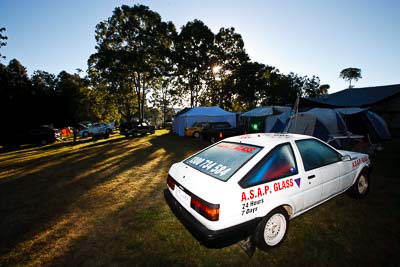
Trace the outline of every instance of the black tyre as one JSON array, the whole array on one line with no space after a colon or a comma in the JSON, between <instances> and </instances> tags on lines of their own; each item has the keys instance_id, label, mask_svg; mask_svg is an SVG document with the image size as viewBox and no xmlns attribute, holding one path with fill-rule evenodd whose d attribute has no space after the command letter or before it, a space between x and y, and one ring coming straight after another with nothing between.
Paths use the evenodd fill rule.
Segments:
<instances>
[{"instance_id":1,"label":"black tyre","mask_svg":"<svg viewBox=\"0 0 400 267\"><path fill-rule=\"evenodd\" d=\"M42 139L39 141L39 145L43 146L48 144L48 141L46 139Z\"/></svg>"},{"instance_id":2,"label":"black tyre","mask_svg":"<svg viewBox=\"0 0 400 267\"><path fill-rule=\"evenodd\" d=\"M193 135L195 138L199 138L200 137L200 133L197 131L193 133Z\"/></svg>"},{"instance_id":3,"label":"black tyre","mask_svg":"<svg viewBox=\"0 0 400 267\"><path fill-rule=\"evenodd\" d=\"M364 197L368 194L370 186L370 181L368 172L364 170L359 175L356 181L352 187L352 193L351 191L353 197L359 199Z\"/></svg>"},{"instance_id":4,"label":"black tyre","mask_svg":"<svg viewBox=\"0 0 400 267\"><path fill-rule=\"evenodd\" d=\"M89 135L89 133L85 131L85 132L82 133L82 137L88 137Z\"/></svg>"},{"instance_id":5,"label":"black tyre","mask_svg":"<svg viewBox=\"0 0 400 267\"><path fill-rule=\"evenodd\" d=\"M255 241L258 248L262 250L266 251L271 248L279 245L283 241L286 236L287 230L288 232L289 222L288 215L285 209L281 208L277 208L265 216L258 225L255 232Z\"/></svg>"}]
</instances>

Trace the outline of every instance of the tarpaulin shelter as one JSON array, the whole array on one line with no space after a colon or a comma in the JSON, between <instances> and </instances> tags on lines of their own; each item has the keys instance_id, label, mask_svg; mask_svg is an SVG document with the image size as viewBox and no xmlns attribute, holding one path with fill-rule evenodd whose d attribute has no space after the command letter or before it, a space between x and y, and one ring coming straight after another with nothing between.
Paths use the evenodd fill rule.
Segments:
<instances>
[{"instance_id":1,"label":"tarpaulin shelter","mask_svg":"<svg viewBox=\"0 0 400 267\"><path fill-rule=\"evenodd\" d=\"M370 139L371 143L377 143L382 140L386 140L391 138L390 132L385 121L377 114L371 111L366 108L359 108L353 107L351 108L336 108L335 110L339 112L343 118L349 131L355 134L358 134L366 136Z\"/></svg>"},{"instance_id":2,"label":"tarpaulin shelter","mask_svg":"<svg viewBox=\"0 0 400 267\"><path fill-rule=\"evenodd\" d=\"M292 109L290 107L282 106L261 106L263 107L258 107L246 112L240 115L243 121L244 119L244 124L249 132L268 132L272 128L271 124L273 123L275 126L276 119L272 119L268 120L269 117L274 117L283 113L288 112Z\"/></svg>"},{"instance_id":3,"label":"tarpaulin shelter","mask_svg":"<svg viewBox=\"0 0 400 267\"><path fill-rule=\"evenodd\" d=\"M302 98L300 101L300 108L309 107L334 108L345 108L349 107L366 108L370 111L374 112L384 119L393 137L400 137L400 84L395 84L391 85L378 86L358 88L350 88L316 98Z\"/></svg>"},{"instance_id":4,"label":"tarpaulin shelter","mask_svg":"<svg viewBox=\"0 0 400 267\"><path fill-rule=\"evenodd\" d=\"M185 127L190 127L196 122L229 122L232 127L236 127L236 113L229 112L217 106L210 107L194 107L185 111L180 113L179 115L175 116L172 125L172 131L180 136L184 136L185 132Z\"/></svg>"}]
</instances>

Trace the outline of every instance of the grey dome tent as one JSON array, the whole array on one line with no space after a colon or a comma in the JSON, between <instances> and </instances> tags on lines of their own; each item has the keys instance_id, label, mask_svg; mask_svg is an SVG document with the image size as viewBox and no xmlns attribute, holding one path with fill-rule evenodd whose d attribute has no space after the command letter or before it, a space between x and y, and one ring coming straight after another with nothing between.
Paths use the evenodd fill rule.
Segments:
<instances>
[{"instance_id":1,"label":"grey dome tent","mask_svg":"<svg viewBox=\"0 0 400 267\"><path fill-rule=\"evenodd\" d=\"M295 116L290 119L286 128L286 132L291 133L303 134L313 136L318 138L326 142L332 139L333 136L343 136L348 135L348 131L345 123L343 119L338 112L333 109L318 108L314 108L304 112L300 112ZM340 140L333 140L330 144L336 147L341 147L342 145Z\"/></svg>"}]
</instances>

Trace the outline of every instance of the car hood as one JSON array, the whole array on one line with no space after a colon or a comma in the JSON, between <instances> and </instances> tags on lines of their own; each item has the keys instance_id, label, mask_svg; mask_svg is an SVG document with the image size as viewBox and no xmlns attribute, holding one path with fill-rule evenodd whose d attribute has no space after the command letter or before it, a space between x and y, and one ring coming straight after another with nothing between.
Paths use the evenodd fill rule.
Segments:
<instances>
[{"instance_id":1,"label":"car hood","mask_svg":"<svg viewBox=\"0 0 400 267\"><path fill-rule=\"evenodd\" d=\"M365 157L363 156L368 156L368 155L363 153L351 151L341 150L338 151L344 156L348 155L352 158L350 159L355 159Z\"/></svg>"}]
</instances>

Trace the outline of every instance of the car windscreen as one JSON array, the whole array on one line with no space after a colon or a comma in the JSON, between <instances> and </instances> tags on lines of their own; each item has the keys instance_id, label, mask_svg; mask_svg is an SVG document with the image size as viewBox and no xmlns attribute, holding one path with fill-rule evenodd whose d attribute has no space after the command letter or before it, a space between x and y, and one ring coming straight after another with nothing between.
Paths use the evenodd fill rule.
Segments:
<instances>
[{"instance_id":1,"label":"car windscreen","mask_svg":"<svg viewBox=\"0 0 400 267\"><path fill-rule=\"evenodd\" d=\"M252 145L226 142L221 142L202 151L185 160L184 163L202 172L222 181L227 181L233 174L262 149L262 147Z\"/></svg>"}]
</instances>

